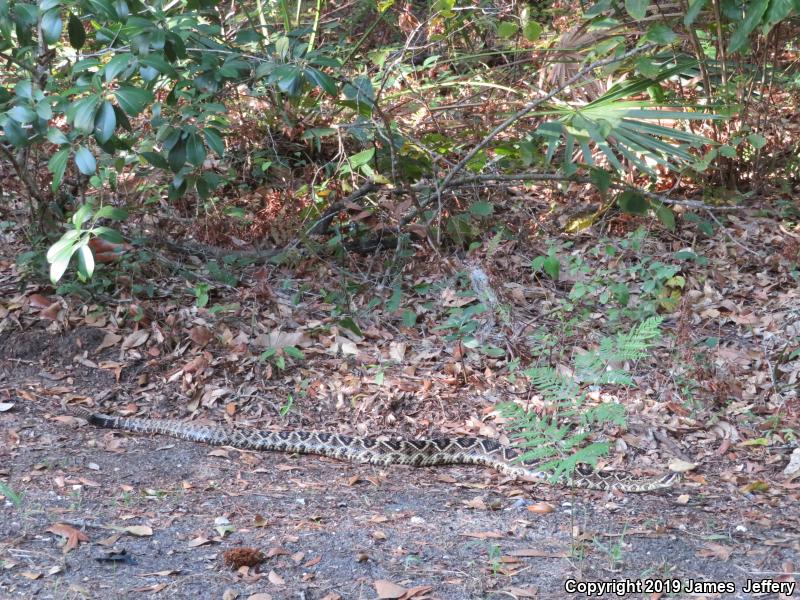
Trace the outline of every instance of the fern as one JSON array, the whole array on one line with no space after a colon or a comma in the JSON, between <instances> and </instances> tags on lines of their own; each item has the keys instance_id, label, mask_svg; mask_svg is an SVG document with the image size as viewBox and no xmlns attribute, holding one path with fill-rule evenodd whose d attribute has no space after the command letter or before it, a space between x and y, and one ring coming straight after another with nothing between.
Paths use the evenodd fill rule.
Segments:
<instances>
[{"instance_id":1,"label":"fern","mask_svg":"<svg viewBox=\"0 0 800 600\"><path fill-rule=\"evenodd\" d=\"M551 367L535 367L523 371L535 389L541 393L549 409L548 413L542 415L526 410L514 403L505 403L497 406L509 422L509 427L521 453L517 460L527 462L536 462L541 470L552 472L552 479L556 480L574 471L579 464L596 465L598 458L609 452L609 444L604 442L587 443L591 427L610 423L625 426L625 407L616 403L604 403L586 408L584 387L610 384L632 385L632 378L625 368L625 364L645 357L649 350L660 337L661 317L650 317L627 332L603 338L596 350L577 356L574 362L574 378L567 377Z\"/></svg>"}]
</instances>

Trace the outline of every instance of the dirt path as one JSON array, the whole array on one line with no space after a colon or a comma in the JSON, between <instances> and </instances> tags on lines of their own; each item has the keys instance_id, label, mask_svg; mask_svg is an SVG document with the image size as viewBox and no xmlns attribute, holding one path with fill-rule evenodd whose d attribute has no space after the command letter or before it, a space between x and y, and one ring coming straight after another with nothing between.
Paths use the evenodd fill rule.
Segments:
<instances>
[{"instance_id":1,"label":"dirt path","mask_svg":"<svg viewBox=\"0 0 800 600\"><path fill-rule=\"evenodd\" d=\"M737 593L703 597L756 598L741 591L748 578L763 579L798 557L800 531L775 524L788 522L778 500L702 494L690 487L660 495L611 496L587 491L572 495L561 490L504 483L499 476L481 469L455 468L416 470L400 467L383 470L313 457L294 457L216 449L172 439L124 435L49 419L34 405L19 404L0 416L3 439L0 473L22 498L18 507L8 498L2 506L0 524L0 598L247 598L255 593L257 598L377 598L375 581L385 580L417 592L408 597L452 599L505 597L532 598L581 597L564 592L565 580L599 581L669 578L736 582ZM269 557L259 570L234 571L222 564L223 552L241 546L258 548ZM77 546L64 555L64 532L80 531ZM535 512L545 499L556 509L551 512ZM681 492L689 495L688 505L677 502ZM70 528L52 533L58 523Z\"/></svg>"}]
</instances>

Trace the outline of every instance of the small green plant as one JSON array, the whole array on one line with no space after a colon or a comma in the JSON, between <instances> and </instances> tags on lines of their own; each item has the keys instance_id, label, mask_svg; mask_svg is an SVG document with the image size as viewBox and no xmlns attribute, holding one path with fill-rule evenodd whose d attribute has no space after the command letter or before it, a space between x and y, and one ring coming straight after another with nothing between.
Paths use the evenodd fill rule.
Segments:
<instances>
[{"instance_id":1,"label":"small green plant","mask_svg":"<svg viewBox=\"0 0 800 600\"><path fill-rule=\"evenodd\" d=\"M481 303L477 303L463 308L457 307L450 309L448 318L443 324L434 328L434 331L449 331L444 338L448 341L452 341L461 340L467 348L473 348L477 347L478 343L474 335L478 330L480 326L480 321L477 317L486 312L486 307Z\"/></svg>"},{"instance_id":2,"label":"small green plant","mask_svg":"<svg viewBox=\"0 0 800 600\"><path fill-rule=\"evenodd\" d=\"M19 509L23 501L23 494L19 493L15 491L7 484L1 481L0 482L0 493L9 501L13 504L15 508Z\"/></svg>"},{"instance_id":3,"label":"small green plant","mask_svg":"<svg viewBox=\"0 0 800 600\"><path fill-rule=\"evenodd\" d=\"M288 394L286 401L279 409L279 415L282 419L288 414L292 407L294 403L293 394Z\"/></svg>"},{"instance_id":4,"label":"small green plant","mask_svg":"<svg viewBox=\"0 0 800 600\"><path fill-rule=\"evenodd\" d=\"M594 545L607 554L609 559L609 571L619 571L623 563L623 558L625 542L624 540L625 530L623 530L616 542L612 544L604 544L597 536L593 540Z\"/></svg>"},{"instance_id":5,"label":"small green plant","mask_svg":"<svg viewBox=\"0 0 800 600\"><path fill-rule=\"evenodd\" d=\"M287 356L295 360L300 361L305 360L305 356L301 350L294 346L286 346L281 348L275 347L270 347L260 354L260 361L270 361L281 370L285 370L287 366L286 359Z\"/></svg>"},{"instance_id":6,"label":"small green plant","mask_svg":"<svg viewBox=\"0 0 800 600\"><path fill-rule=\"evenodd\" d=\"M501 564L500 560L502 552L499 544L490 544L487 550L488 559L492 573L495 576L499 574L501 569Z\"/></svg>"},{"instance_id":7,"label":"small green plant","mask_svg":"<svg viewBox=\"0 0 800 600\"><path fill-rule=\"evenodd\" d=\"M613 365L643 358L647 351L660 336L661 317L651 317L625 333L603 338L597 349L577 356L574 361L573 376L568 377L551 367L533 367L523 372L530 380L533 387L541 392L548 407L542 414L527 410L515 403L503 403L498 407L509 420L509 426L519 440L518 445L523 451L519 461L542 461L539 468L552 472L554 481L574 471L579 464L595 465L598 458L608 452L610 446L605 442L587 442L592 426L605 423L625 424L625 410L620 403L604 403L589 407L585 405L586 391L589 386L610 385L632 386L632 378L625 368Z\"/></svg>"},{"instance_id":8,"label":"small green plant","mask_svg":"<svg viewBox=\"0 0 800 600\"><path fill-rule=\"evenodd\" d=\"M78 277L82 282L89 281L95 269L95 256L88 243L94 238L100 238L113 244L121 244L124 240L118 231L105 226L101 226L97 224L99 220L106 218L117 221L121 221L127 218L127 211L109 205L105 205L96 210L90 201L80 207L72 216L70 221L72 228L65 232L59 240L49 248L46 257L50 267L50 278L53 283L57 283L65 273L73 256L78 254Z\"/></svg>"}]
</instances>

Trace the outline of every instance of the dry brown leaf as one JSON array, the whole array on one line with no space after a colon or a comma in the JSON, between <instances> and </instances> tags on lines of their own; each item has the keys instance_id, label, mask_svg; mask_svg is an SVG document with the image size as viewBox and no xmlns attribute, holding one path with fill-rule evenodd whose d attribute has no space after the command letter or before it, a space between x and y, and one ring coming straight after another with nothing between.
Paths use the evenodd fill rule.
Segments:
<instances>
[{"instance_id":1,"label":"dry brown leaf","mask_svg":"<svg viewBox=\"0 0 800 600\"><path fill-rule=\"evenodd\" d=\"M24 577L31 580L36 580L42 577L42 573L40 572L24 571L20 573L20 574Z\"/></svg>"},{"instance_id":2,"label":"dry brown leaf","mask_svg":"<svg viewBox=\"0 0 800 600\"><path fill-rule=\"evenodd\" d=\"M153 535L153 531L151 527L144 525L134 525L132 526L128 526L124 528L124 531L132 535L140 537L145 537Z\"/></svg>"},{"instance_id":3,"label":"dry brown leaf","mask_svg":"<svg viewBox=\"0 0 800 600\"><path fill-rule=\"evenodd\" d=\"M224 591L222 596L222 600L236 600L239 596L239 592L233 589L229 588Z\"/></svg>"},{"instance_id":4,"label":"dry brown leaf","mask_svg":"<svg viewBox=\"0 0 800 600\"><path fill-rule=\"evenodd\" d=\"M791 454L789 462L783 471L783 474L790 480L800 476L800 448L795 448Z\"/></svg>"},{"instance_id":5,"label":"dry brown leaf","mask_svg":"<svg viewBox=\"0 0 800 600\"><path fill-rule=\"evenodd\" d=\"M168 585L164 583L158 583L160 584L155 584L138 588L131 589L131 591L139 593L151 593L156 594L164 590Z\"/></svg>"},{"instance_id":6,"label":"dry brown leaf","mask_svg":"<svg viewBox=\"0 0 800 600\"><path fill-rule=\"evenodd\" d=\"M546 502L540 502L528 506L527 510L536 514L546 514L551 513L555 511L555 507L551 504Z\"/></svg>"},{"instance_id":7,"label":"dry brown leaf","mask_svg":"<svg viewBox=\"0 0 800 600\"><path fill-rule=\"evenodd\" d=\"M692 470L696 468L698 464L685 461L678 459L674 459L669 464L669 469L674 472L680 473L684 473Z\"/></svg>"},{"instance_id":8,"label":"dry brown leaf","mask_svg":"<svg viewBox=\"0 0 800 600\"><path fill-rule=\"evenodd\" d=\"M45 297L40 294L31 294L28 298L31 306L35 308L43 309L48 307L52 304L51 300Z\"/></svg>"},{"instance_id":9,"label":"dry brown leaf","mask_svg":"<svg viewBox=\"0 0 800 600\"><path fill-rule=\"evenodd\" d=\"M312 567L316 565L320 562L321 562L321 556L317 556L307 561L303 566L303 567L308 568Z\"/></svg>"},{"instance_id":10,"label":"dry brown leaf","mask_svg":"<svg viewBox=\"0 0 800 600\"><path fill-rule=\"evenodd\" d=\"M531 548L525 548L509 551L508 555L512 557L533 557L556 558L566 558L570 556L569 552L565 550L559 551L551 550L553 551Z\"/></svg>"},{"instance_id":11,"label":"dry brown leaf","mask_svg":"<svg viewBox=\"0 0 800 600\"><path fill-rule=\"evenodd\" d=\"M213 334L210 329L204 326L194 326L189 333L189 337L197 346L204 347L213 339Z\"/></svg>"},{"instance_id":12,"label":"dry brown leaf","mask_svg":"<svg viewBox=\"0 0 800 600\"><path fill-rule=\"evenodd\" d=\"M88 542L89 540L87 535L71 526L59 523L53 525L46 530L50 532L65 538L66 541L62 549L63 553L66 554L78 546L80 542Z\"/></svg>"},{"instance_id":13,"label":"dry brown leaf","mask_svg":"<svg viewBox=\"0 0 800 600\"><path fill-rule=\"evenodd\" d=\"M285 579L275 572L271 570L268 575L268 579L272 584L277 586L281 586L285 585Z\"/></svg>"},{"instance_id":14,"label":"dry brown leaf","mask_svg":"<svg viewBox=\"0 0 800 600\"><path fill-rule=\"evenodd\" d=\"M716 558L726 562L733 551L732 547L711 542L707 542L702 549L697 550L697 556L709 558Z\"/></svg>"},{"instance_id":15,"label":"dry brown leaf","mask_svg":"<svg viewBox=\"0 0 800 600\"><path fill-rule=\"evenodd\" d=\"M506 536L501 532L495 531L488 531L486 532L471 532L463 533L462 536L482 539L501 539Z\"/></svg>"},{"instance_id":16,"label":"dry brown leaf","mask_svg":"<svg viewBox=\"0 0 800 600\"><path fill-rule=\"evenodd\" d=\"M94 354L97 354L103 350L110 347L114 346L122 340L122 336L109 332L107 332L104 337L99 346L94 350Z\"/></svg>"},{"instance_id":17,"label":"dry brown leaf","mask_svg":"<svg viewBox=\"0 0 800 600\"><path fill-rule=\"evenodd\" d=\"M401 600L411 600L414 598L420 598L427 595L432 589L432 586L418 586L408 590L401 598Z\"/></svg>"},{"instance_id":18,"label":"dry brown leaf","mask_svg":"<svg viewBox=\"0 0 800 600\"><path fill-rule=\"evenodd\" d=\"M149 337L150 333L148 330L140 329L129 334L124 340L121 347L122 350L127 350L131 348L139 347L145 343Z\"/></svg>"},{"instance_id":19,"label":"dry brown leaf","mask_svg":"<svg viewBox=\"0 0 800 600\"><path fill-rule=\"evenodd\" d=\"M272 596L267 593L262 592L254 594L248 596L247 600L272 600Z\"/></svg>"},{"instance_id":20,"label":"dry brown leaf","mask_svg":"<svg viewBox=\"0 0 800 600\"><path fill-rule=\"evenodd\" d=\"M374 580L374 586L379 597L381 600L394 599L400 599L407 591L407 589L403 587L386 580Z\"/></svg>"},{"instance_id":21,"label":"dry brown leaf","mask_svg":"<svg viewBox=\"0 0 800 600\"><path fill-rule=\"evenodd\" d=\"M529 588L513 587L506 590L505 591L509 594L514 597L519 598L539 598L538 589L534 588Z\"/></svg>"},{"instance_id":22,"label":"dry brown leaf","mask_svg":"<svg viewBox=\"0 0 800 600\"><path fill-rule=\"evenodd\" d=\"M202 546L208 544L213 541L203 536L199 536L188 542L187 546L192 548Z\"/></svg>"},{"instance_id":23,"label":"dry brown leaf","mask_svg":"<svg viewBox=\"0 0 800 600\"><path fill-rule=\"evenodd\" d=\"M272 558L276 556L283 555L289 555L288 551L282 547L272 547L267 551L266 556L268 558Z\"/></svg>"}]
</instances>

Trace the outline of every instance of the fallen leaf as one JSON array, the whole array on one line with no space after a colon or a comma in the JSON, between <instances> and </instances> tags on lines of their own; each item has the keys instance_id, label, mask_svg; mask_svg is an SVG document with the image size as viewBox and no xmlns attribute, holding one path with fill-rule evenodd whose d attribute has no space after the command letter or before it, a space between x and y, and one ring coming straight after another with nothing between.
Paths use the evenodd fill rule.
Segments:
<instances>
[{"instance_id":1,"label":"fallen leaf","mask_svg":"<svg viewBox=\"0 0 800 600\"><path fill-rule=\"evenodd\" d=\"M51 300L39 294L31 294L28 299L29 299L30 305L36 308L43 309L49 307L51 304Z\"/></svg>"},{"instance_id":2,"label":"fallen leaf","mask_svg":"<svg viewBox=\"0 0 800 600\"><path fill-rule=\"evenodd\" d=\"M151 527L144 525L134 525L132 526L128 526L124 528L124 531L132 535L142 537L150 536L154 533Z\"/></svg>"},{"instance_id":3,"label":"fallen leaf","mask_svg":"<svg viewBox=\"0 0 800 600\"><path fill-rule=\"evenodd\" d=\"M685 461L679 459L675 459L669 463L669 469L674 472L680 473L684 473L692 470L696 468L698 464Z\"/></svg>"},{"instance_id":4,"label":"fallen leaf","mask_svg":"<svg viewBox=\"0 0 800 600\"><path fill-rule=\"evenodd\" d=\"M0 412L5 412L9 410L14 407L15 403L7 402L1 402L0 405Z\"/></svg>"},{"instance_id":5,"label":"fallen leaf","mask_svg":"<svg viewBox=\"0 0 800 600\"><path fill-rule=\"evenodd\" d=\"M537 588L528 588L512 587L505 590L508 594L514 597L519 598L539 598L539 593Z\"/></svg>"},{"instance_id":6,"label":"fallen leaf","mask_svg":"<svg viewBox=\"0 0 800 600\"><path fill-rule=\"evenodd\" d=\"M265 593L261 592L263 593L258 593L248 596L247 600L272 600L272 596L269 594Z\"/></svg>"},{"instance_id":7,"label":"fallen leaf","mask_svg":"<svg viewBox=\"0 0 800 600\"><path fill-rule=\"evenodd\" d=\"M508 555L512 557L533 557L556 558L567 558L571 554L567 551L553 551L531 548L525 548L509 551Z\"/></svg>"},{"instance_id":8,"label":"fallen leaf","mask_svg":"<svg viewBox=\"0 0 800 600\"><path fill-rule=\"evenodd\" d=\"M42 573L38 572L26 571L24 571L20 574L24 577L31 580L36 580L42 577Z\"/></svg>"},{"instance_id":9,"label":"fallen leaf","mask_svg":"<svg viewBox=\"0 0 800 600\"><path fill-rule=\"evenodd\" d=\"M501 539L505 537L503 533L496 531L489 531L485 532L469 532L461 534L466 537L471 537L481 539Z\"/></svg>"},{"instance_id":10,"label":"fallen leaf","mask_svg":"<svg viewBox=\"0 0 800 600\"><path fill-rule=\"evenodd\" d=\"M374 586L379 597L381 600L392 599L399 599L408 591L403 587L386 580L374 580Z\"/></svg>"},{"instance_id":11,"label":"fallen leaf","mask_svg":"<svg viewBox=\"0 0 800 600\"><path fill-rule=\"evenodd\" d=\"M230 588L229 588L224 591L222 596L222 600L236 600L239 596L239 592Z\"/></svg>"},{"instance_id":12,"label":"fallen leaf","mask_svg":"<svg viewBox=\"0 0 800 600\"><path fill-rule=\"evenodd\" d=\"M789 462L783 471L783 473L788 479L792 479L796 477L800 476L800 448L795 448L791 454Z\"/></svg>"},{"instance_id":13,"label":"fallen leaf","mask_svg":"<svg viewBox=\"0 0 800 600\"><path fill-rule=\"evenodd\" d=\"M732 547L710 542L709 542L697 552L697 556L702 557L717 558L723 561L727 561L732 553L733 549Z\"/></svg>"},{"instance_id":14,"label":"fallen leaf","mask_svg":"<svg viewBox=\"0 0 800 600\"><path fill-rule=\"evenodd\" d=\"M121 347L122 351L132 348L138 347L144 344L150 336L150 332L145 329L140 329L128 335L124 340Z\"/></svg>"},{"instance_id":15,"label":"fallen leaf","mask_svg":"<svg viewBox=\"0 0 800 600\"><path fill-rule=\"evenodd\" d=\"M202 536L198 536L200 537L195 538L188 543L187 546L192 548L201 546L207 544L211 543L211 540Z\"/></svg>"},{"instance_id":16,"label":"fallen leaf","mask_svg":"<svg viewBox=\"0 0 800 600\"><path fill-rule=\"evenodd\" d=\"M527 510L536 514L547 514L555 511L555 507L551 504L546 502L540 502L528 506Z\"/></svg>"},{"instance_id":17,"label":"fallen leaf","mask_svg":"<svg viewBox=\"0 0 800 600\"><path fill-rule=\"evenodd\" d=\"M88 542L89 540L88 536L84 533L68 525L59 523L53 525L46 530L48 531L65 538L66 542L62 549L63 553L66 554L78 546L79 542Z\"/></svg>"},{"instance_id":18,"label":"fallen leaf","mask_svg":"<svg viewBox=\"0 0 800 600\"><path fill-rule=\"evenodd\" d=\"M285 579L275 572L271 570L268 575L268 579L273 585L281 586L285 585Z\"/></svg>"},{"instance_id":19,"label":"fallen leaf","mask_svg":"<svg viewBox=\"0 0 800 600\"><path fill-rule=\"evenodd\" d=\"M122 340L122 337L113 333L108 332L105 335L99 346L94 350L94 353L97 354L103 350L110 347L114 346Z\"/></svg>"}]
</instances>

